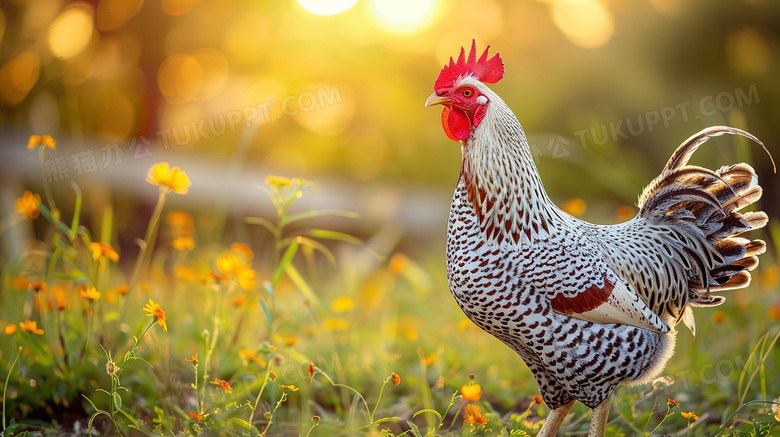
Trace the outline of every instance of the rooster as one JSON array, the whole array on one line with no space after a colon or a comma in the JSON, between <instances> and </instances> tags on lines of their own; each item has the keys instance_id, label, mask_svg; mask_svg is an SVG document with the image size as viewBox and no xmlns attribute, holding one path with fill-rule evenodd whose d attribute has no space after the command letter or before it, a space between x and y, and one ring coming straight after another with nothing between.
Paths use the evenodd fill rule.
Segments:
<instances>
[{"instance_id":1,"label":"rooster","mask_svg":"<svg viewBox=\"0 0 780 437\"><path fill-rule=\"evenodd\" d=\"M742 238L739 234L762 227L769 221L765 212L738 212L761 198L762 190L752 167L741 162L715 171L687 164L690 157L708 138L724 134L742 135L767 148L750 133L730 127L710 127L692 136L678 147L660 174L640 194L638 215L625 223L607 226L588 223L565 213L547 197L522 128L509 106L485 84L499 82L505 70L499 53L488 59L489 45L478 59L474 40L467 57L463 47L457 59L444 66L425 105L443 104L441 123L448 138L461 142L462 166L450 210L446 256L449 286L455 299L469 319L518 353L533 373L544 400L552 410L538 436L555 436L576 399L593 410L589 437L603 437L615 388L623 384L638 384L652 380L663 370L675 347L677 323L682 322L694 332L693 307L719 306L725 299L710 292L746 287L766 245L762 240Z\"/></svg>"}]
</instances>

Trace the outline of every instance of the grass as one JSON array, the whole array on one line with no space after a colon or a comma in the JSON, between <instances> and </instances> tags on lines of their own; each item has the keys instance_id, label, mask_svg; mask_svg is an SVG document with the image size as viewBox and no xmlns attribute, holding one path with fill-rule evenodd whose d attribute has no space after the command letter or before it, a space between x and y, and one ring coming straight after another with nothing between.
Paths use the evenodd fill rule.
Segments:
<instances>
[{"instance_id":1,"label":"grass","mask_svg":"<svg viewBox=\"0 0 780 437\"><path fill-rule=\"evenodd\" d=\"M353 236L319 227L321 216L357 221L355 214L339 210L299 211L294 204L306 191L307 181L269 176L265 189L276 213L271 217L246 217L245 226L256 228L255 241L211 243L199 238L198 215L164 208L169 195L186 195L189 180L182 170L155 165L147 179L160 193L134 261L120 252L116 241L137 235L117 235L112 208L104 209L98 229L89 229L81 223L82 194L74 183L75 200L70 218L58 210L47 186L44 200L35 197L2 227L7 233L34 221L37 233L2 265L2 319L5 333L0 335L0 379L3 385L3 436L72 432L96 435L304 435L496 435L535 436L548 410L539 397L532 375L515 354L467 321L448 294L440 248L411 248L415 257L390 249L381 254ZM607 435L766 436L778 431L771 401L779 397L777 334L777 268L766 255L750 289L738 293L716 312L698 311L698 338L680 332L677 352L663 376L650 385L617 390ZM591 412L578 403L560 435L586 435Z\"/></svg>"}]
</instances>

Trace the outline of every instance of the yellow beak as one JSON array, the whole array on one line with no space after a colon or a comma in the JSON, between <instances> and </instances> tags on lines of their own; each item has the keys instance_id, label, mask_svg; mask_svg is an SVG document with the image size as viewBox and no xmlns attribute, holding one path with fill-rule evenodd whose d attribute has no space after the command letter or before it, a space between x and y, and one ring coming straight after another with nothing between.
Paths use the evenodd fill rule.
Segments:
<instances>
[{"instance_id":1,"label":"yellow beak","mask_svg":"<svg viewBox=\"0 0 780 437\"><path fill-rule=\"evenodd\" d=\"M427 107L436 104L446 104L451 102L453 100L450 98L445 96L441 96L434 93L428 97L425 103L425 107Z\"/></svg>"}]
</instances>

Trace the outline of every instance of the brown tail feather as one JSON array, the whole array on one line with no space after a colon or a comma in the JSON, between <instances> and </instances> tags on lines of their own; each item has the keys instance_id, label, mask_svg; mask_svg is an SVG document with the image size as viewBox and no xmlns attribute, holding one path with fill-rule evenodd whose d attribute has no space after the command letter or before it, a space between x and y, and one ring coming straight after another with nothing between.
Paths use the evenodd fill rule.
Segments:
<instances>
[{"instance_id":1,"label":"brown tail feather","mask_svg":"<svg viewBox=\"0 0 780 437\"><path fill-rule=\"evenodd\" d=\"M763 227L769 220L764 212L738 212L742 208L758 201L763 193L754 170L750 165L742 163L723 167L714 172L703 168L686 165L692 154L710 137L726 134L735 134L749 138L766 148L759 140L749 133L731 127L710 127L689 138L674 152L663 171L644 191L639 199L640 215L654 221L674 226L702 243L699 247L686 250L686 265L695 266L691 273L689 303L698 306L708 306L720 304L724 298L709 295L709 291L717 291L746 287L750 281L750 273L758 264L757 256L765 251L766 244L760 240L751 240L737 235Z\"/></svg>"}]
</instances>

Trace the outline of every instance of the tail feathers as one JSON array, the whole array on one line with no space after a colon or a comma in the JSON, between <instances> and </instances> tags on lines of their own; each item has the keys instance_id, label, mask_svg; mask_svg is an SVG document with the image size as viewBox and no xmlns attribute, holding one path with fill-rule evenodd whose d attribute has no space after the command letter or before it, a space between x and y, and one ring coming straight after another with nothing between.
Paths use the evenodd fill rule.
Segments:
<instances>
[{"instance_id":1,"label":"tail feathers","mask_svg":"<svg viewBox=\"0 0 780 437\"><path fill-rule=\"evenodd\" d=\"M685 264L696 267L690 273L688 303L694 306L713 306L723 302L723 297L711 296L709 292L747 287L750 281L750 273L758 264L757 256L765 251L766 245L763 241L744 238L738 235L766 226L769 217L763 212L738 212L743 208L758 201L762 194L755 171L750 165L742 163L723 167L714 172L704 168L686 165L692 154L710 137L726 134L736 134L752 139L766 149L760 141L749 133L731 127L711 127L698 133L687 140L674 152L663 171L643 192L639 200L640 216L652 223L667 225L678 233Z\"/></svg>"}]
</instances>

